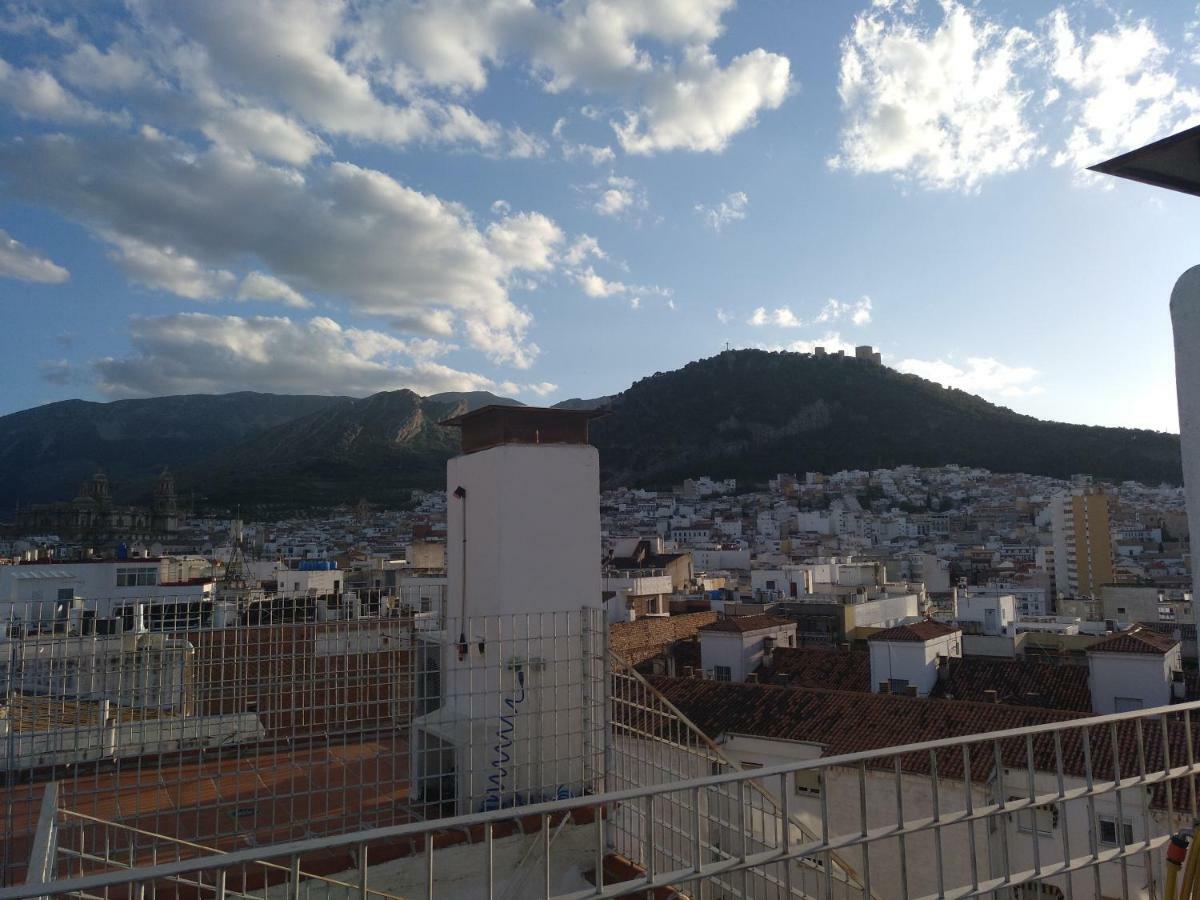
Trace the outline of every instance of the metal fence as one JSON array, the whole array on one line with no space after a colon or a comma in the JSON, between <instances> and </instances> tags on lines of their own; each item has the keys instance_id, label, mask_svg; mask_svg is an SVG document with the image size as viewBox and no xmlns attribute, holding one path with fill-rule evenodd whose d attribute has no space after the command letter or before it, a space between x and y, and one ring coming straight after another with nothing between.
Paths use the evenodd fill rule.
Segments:
<instances>
[{"instance_id":1,"label":"metal fence","mask_svg":"<svg viewBox=\"0 0 1200 900\"><path fill-rule=\"evenodd\" d=\"M453 620L394 604L342 603L320 612L262 609L218 620L202 615L180 622L142 610L108 626L95 627L25 604L5 624L0 651L0 885L24 881L48 787L54 785L57 808L70 818L61 836L88 848L86 856L140 865L212 851L231 851L597 791L606 729L603 614L595 610Z\"/></svg>"},{"instance_id":2,"label":"metal fence","mask_svg":"<svg viewBox=\"0 0 1200 900\"><path fill-rule=\"evenodd\" d=\"M1162 897L1163 849L1170 835L1197 820L1196 702L827 757L819 747L778 740L767 749L787 761L742 771L732 747L699 732L652 685L607 651L603 611L587 610L455 621L358 609L357 618L213 625L177 632L74 633L69 625L9 634L5 641L4 899L42 896L123 897L617 897L646 890L705 898L1063 896Z\"/></svg>"},{"instance_id":3,"label":"metal fence","mask_svg":"<svg viewBox=\"0 0 1200 900\"><path fill-rule=\"evenodd\" d=\"M547 897L581 900L664 890L692 897L836 896L839 882L850 886L853 861L859 862L864 894L877 897L1074 896L1163 896L1160 854L1170 833L1195 817L1195 734L1190 721L1200 702L771 766L751 771L731 771L496 810L158 863L79 877L69 868L56 883L0 889L0 900L38 896L188 896ZM770 837L771 806L752 800L760 788L778 799L777 814L803 822L812 812L786 798L796 796L796 781L820 785L818 829L780 828ZM650 703L635 740L689 742L672 724L652 727L658 713ZM808 885L786 883L792 863L841 873ZM662 835L672 830L680 839L664 849ZM734 797L735 804L711 803L712 797ZM687 816L698 828L680 828ZM654 822L654 829L628 824Z\"/></svg>"}]
</instances>

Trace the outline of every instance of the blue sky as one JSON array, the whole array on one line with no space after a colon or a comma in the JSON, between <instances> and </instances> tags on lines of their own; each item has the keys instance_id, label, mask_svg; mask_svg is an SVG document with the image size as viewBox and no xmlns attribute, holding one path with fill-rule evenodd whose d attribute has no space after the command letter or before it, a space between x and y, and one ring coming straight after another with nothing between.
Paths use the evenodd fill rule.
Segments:
<instances>
[{"instance_id":1,"label":"blue sky","mask_svg":"<svg viewBox=\"0 0 1200 900\"><path fill-rule=\"evenodd\" d=\"M127 4L7 4L0 16L0 350L5 388L0 413L69 397L97 399L237 390L361 395L404 386L423 392L485 388L533 403L616 392L637 379L731 347L878 346L886 362L1045 419L1176 430L1168 294L1176 276L1198 261L1195 199L1087 175L1085 166L1200 120L1200 13L1191 3L1016 3L673 0L432 0L428 3L235 0L197 4L132 0Z\"/></svg>"}]
</instances>

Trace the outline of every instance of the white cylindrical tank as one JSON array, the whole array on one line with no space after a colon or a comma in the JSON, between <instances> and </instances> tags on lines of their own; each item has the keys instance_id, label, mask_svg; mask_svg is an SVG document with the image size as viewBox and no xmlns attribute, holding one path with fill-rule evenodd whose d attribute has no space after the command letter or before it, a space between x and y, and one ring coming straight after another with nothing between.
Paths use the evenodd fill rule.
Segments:
<instances>
[{"instance_id":1,"label":"white cylindrical tank","mask_svg":"<svg viewBox=\"0 0 1200 900\"><path fill-rule=\"evenodd\" d=\"M1189 531L1195 540L1200 534L1200 266L1194 266L1179 277L1171 294L1170 306L1174 338L1177 394L1181 443L1182 467L1186 493ZM1198 568L1193 560L1193 596L1196 591Z\"/></svg>"}]
</instances>

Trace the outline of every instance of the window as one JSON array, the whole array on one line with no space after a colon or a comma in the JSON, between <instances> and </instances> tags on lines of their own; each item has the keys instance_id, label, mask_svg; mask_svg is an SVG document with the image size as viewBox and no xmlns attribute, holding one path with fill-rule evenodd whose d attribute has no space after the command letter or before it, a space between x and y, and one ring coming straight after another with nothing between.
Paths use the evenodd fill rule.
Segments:
<instances>
[{"instance_id":1,"label":"window","mask_svg":"<svg viewBox=\"0 0 1200 900\"><path fill-rule=\"evenodd\" d=\"M799 795L819 795L821 790L821 782L819 770L804 770L798 771L793 774L795 793Z\"/></svg>"},{"instance_id":2,"label":"window","mask_svg":"<svg viewBox=\"0 0 1200 900\"><path fill-rule=\"evenodd\" d=\"M1117 823L1115 819L1099 817L1099 838L1101 844L1112 845L1118 845L1117 832ZM1129 821L1122 821L1122 844L1127 845L1134 842L1132 825Z\"/></svg>"},{"instance_id":3,"label":"window","mask_svg":"<svg viewBox=\"0 0 1200 900\"><path fill-rule=\"evenodd\" d=\"M713 671L714 681L730 682L732 678L731 668L727 666L714 666Z\"/></svg>"},{"instance_id":4,"label":"window","mask_svg":"<svg viewBox=\"0 0 1200 900\"><path fill-rule=\"evenodd\" d=\"M908 685L908 679L903 679L894 678L889 680L889 683L891 692L895 694L904 694Z\"/></svg>"},{"instance_id":5,"label":"window","mask_svg":"<svg viewBox=\"0 0 1200 900\"><path fill-rule=\"evenodd\" d=\"M1140 710L1145 706L1141 698L1119 697L1114 697L1114 707L1116 713Z\"/></svg>"},{"instance_id":6,"label":"window","mask_svg":"<svg viewBox=\"0 0 1200 900\"><path fill-rule=\"evenodd\" d=\"M1050 835L1057 826L1058 811L1054 804L1048 804L1043 806L1018 811L1017 816L1018 829L1023 832L1032 832L1036 829L1037 833L1041 835Z\"/></svg>"},{"instance_id":7,"label":"window","mask_svg":"<svg viewBox=\"0 0 1200 900\"><path fill-rule=\"evenodd\" d=\"M60 588L57 592L57 599L60 601L64 601L73 600L75 597L74 588Z\"/></svg>"},{"instance_id":8,"label":"window","mask_svg":"<svg viewBox=\"0 0 1200 900\"><path fill-rule=\"evenodd\" d=\"M154 586L158 584L158 568L143 568L117 568L116 573L116 587Z\"/></svg>"},{"instance_id":9,"label":"window","mask_svg":"<svg viewBox=\"0 0 1200 900\"><path fill-rule=\"evenodd\" d=\"M1126 607L1117 607L1117 615L1126 615L1127 611Z\"/></svg>"}]
</instances>

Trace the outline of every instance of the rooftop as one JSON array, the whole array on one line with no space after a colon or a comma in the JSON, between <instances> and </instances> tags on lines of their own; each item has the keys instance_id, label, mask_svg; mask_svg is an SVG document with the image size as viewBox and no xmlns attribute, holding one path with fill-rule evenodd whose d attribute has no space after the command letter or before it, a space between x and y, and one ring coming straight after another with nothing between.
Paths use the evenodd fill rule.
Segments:
<instances>
[{"instance_id":1,"label":"rooftop","mask_svg":"<svg viewBox=\"0 0 1200 900\"><path fill-rule=\"evenodd\" d=\"M960 631L961 629L931 620L899 625L885 629L870 636L867 640L878 641L924 642L949 635Z\"/></svg>"},{"instance_id":2,"label":"rooftop","mask_svg":"<svg viewBox=\"0 0 1200 900\"><path fill-rule=\"evenodd\" d=\"M812 688L798 688L650 676L649 682L711 739L727 733L822 744L825 757L903 744L910 744L965 735L1065 721L1083 717L1077 712L1000 704L972 702L938 702L923 698ZM926 766L928 759L914 753L911 763Z\"/></svg>"},{"instance_id":3,"label":"rooftop","mask_svg":"<svg viewBox=\"0 0 1200 900\"><path fill-rule=\"evenodd\" d=\"M1200 196L1200 126L1196 126L1090 167L1092 171L1132 180L1151 185Z\"/></svg>"},{"instance_id":4,"label":"rooftop","mask_svg":"<svg viewBox=\"0 0 1200 900\"><path fill-rule=\"evenodd\" d=\"M1180 643L1173 637L1137 626L1131 629L1095 643L1088 648L1088 652L1152 654L1163 655L1175 648Z\"/></svg>"},{"instance_id":5,"label":"rooftop","mask_svg":"<svg viewBox=\"0 0 1200 900\"><path fill-rule=\"evenodd\" d=\"M743 633L763 629L792 626L796 624L792 619L766 614L742 616L723 618L702 627L699 631L706 632L730 632Z\"/></svg>"},{"instance_id":6,"label":"rooftop","mask_svg":"<svg viewBox=\"0 0 1200 900\"><path fill-rule=\"evenodd\" d=\"M575 410L520 406L488 405L439 422L442 426L462 428L461 448L464 454L475 452L506 444L534 445L545 444L588 445L588 422L608 414L603 410Z\"/></svg>"}]
</instances>

